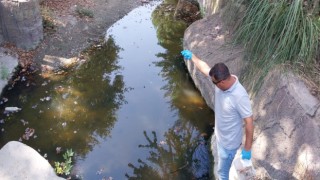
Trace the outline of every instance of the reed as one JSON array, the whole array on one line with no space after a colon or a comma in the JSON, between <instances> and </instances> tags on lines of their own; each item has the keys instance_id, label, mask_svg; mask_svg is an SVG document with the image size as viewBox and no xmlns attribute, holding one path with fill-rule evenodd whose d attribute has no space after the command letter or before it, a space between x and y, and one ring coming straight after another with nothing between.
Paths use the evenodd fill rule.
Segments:
<instances>
[{"instance_id":1,"label":"reed","mask_svg":"<svg viewBox=\"0 0 320 180\"><path fill-rule=\"evenodd\" d=\"M241 44L245 47L249 66L255 70L246 73L245 77L260 77L254 88L256 91L260 86L264 77L270 69L279 64L289 64L295 68L297 64L312 64L317 54L317 50L319 42L319 10L318 8L319 0L310 1L296 0L276 0L272 1L268 0L252 0L249 3L245 14L235 32L235 42Z\"/></svg>"}]
</instances>

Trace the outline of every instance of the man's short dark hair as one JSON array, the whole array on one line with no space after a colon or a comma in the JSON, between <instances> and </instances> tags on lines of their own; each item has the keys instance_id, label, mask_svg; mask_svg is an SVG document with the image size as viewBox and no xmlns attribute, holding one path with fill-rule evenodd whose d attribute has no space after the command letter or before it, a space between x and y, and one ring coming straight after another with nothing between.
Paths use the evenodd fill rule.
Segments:
<instances>
[{"instance_id":1,"label":"man's short dark hair","mask_svg":"<svg viewBox=\"0 0 320 180\"><path fill-rule=\"evenodd\" d=\"M230 73L228 67L223 63L218 63L214 65L211 69L209 73L209 75L215 79L217 81L219 81L227 79L230 75Z\"/></svg>"}]
</instances>

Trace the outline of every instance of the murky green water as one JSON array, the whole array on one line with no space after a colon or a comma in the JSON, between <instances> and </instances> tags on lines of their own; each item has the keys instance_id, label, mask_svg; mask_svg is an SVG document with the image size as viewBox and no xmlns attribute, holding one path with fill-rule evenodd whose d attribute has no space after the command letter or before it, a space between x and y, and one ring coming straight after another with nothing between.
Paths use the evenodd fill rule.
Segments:
<instances>
[{"instance_id":1,"label":"murky green water","mask_svg":"<svg viewBox=\"0 0 320 180\"><path fill-rule=\"evenodd\" d=\"M213 113L207 106L190 80L180 55L183 32L186 26L173 20L164 9L153 11L159 2L143 6L134 10L109 29L106 34L106 43L88 50L88 55L82 65L68 70L62 75L38 76L33 79L23 79L12 88L7 89L2 95L9 100L0 106L2 111L6 107L18 107L23 109L19 112L1 115L1 147L10 140L21 141L37 150L48 159L53 166L55 161L62 161L62 154L65 150L71 148L77 153L73 160L74 166L72 174L80 179L134 179L191 179L192 175L191 168L192 154L197 145L201 133L211 133L211 124L213 120ZM35 130L34 134L27 140L25 132L28 127ZM62 147L62 153L56 154L56 147Z\"/></svg>"}]
</instances>

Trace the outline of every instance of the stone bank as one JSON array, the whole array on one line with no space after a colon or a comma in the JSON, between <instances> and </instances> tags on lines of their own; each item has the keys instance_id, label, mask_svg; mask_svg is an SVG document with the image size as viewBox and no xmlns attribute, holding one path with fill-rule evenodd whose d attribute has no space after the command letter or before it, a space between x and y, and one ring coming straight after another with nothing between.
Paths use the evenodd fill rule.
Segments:
<instances>
[{"instance_id":1,"label":"stone bank","mask_svg":"<svg viewBox=\"0 0 320 180\"><path fill-rule=\"evenodd\" d=\"M257 171L257 177L262 178L283 180L288 179L317 179L320 175L320 103L319 99L311 94L304 79L290 71L284 72L277 68L269 72L264 81L262 86L258 92L253 92L247 88L253 104L255 131L252 151L253 157L253 163ZM229 66L231 73L240 76L243 71L250 71L250 69L246 69L244 58L243 48L232 46L228 43L230 32L226 27L222 19L225 1L207 0L198 0L201 8L205 14L204 18L195 22L185 31L184 40L184 49L189 49L199 57L211 66L218 62L223 62ZM201 74L191 62L186 61L188 69L197 87L210 107L214 109L214 86L210 79ZM251 82L242 82L245 87L248 87Z\"/></svg>"}]
</instances>

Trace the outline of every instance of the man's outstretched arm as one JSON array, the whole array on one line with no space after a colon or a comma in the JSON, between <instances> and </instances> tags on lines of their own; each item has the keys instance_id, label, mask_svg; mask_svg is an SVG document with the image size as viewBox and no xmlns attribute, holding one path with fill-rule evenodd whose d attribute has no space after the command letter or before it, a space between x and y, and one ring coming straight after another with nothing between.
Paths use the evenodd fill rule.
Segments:
<instances>
[{"instance_id":1,"label":"man's outstretched arm","mask_svg":"<svg viewBox=\"0 0 320 180\"><path fill-rule=\"evenodd\" d=\"M211 69L206 62L203 61L193 54L191 51L187 50L184 50L180 53L183 55L184 59L188 60L192 60L192 61L195 65L204 75L209 76L210 69Z\"/></svg>"}]
</instances>

